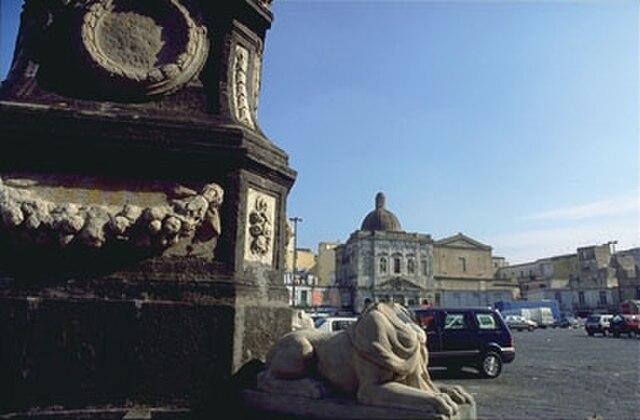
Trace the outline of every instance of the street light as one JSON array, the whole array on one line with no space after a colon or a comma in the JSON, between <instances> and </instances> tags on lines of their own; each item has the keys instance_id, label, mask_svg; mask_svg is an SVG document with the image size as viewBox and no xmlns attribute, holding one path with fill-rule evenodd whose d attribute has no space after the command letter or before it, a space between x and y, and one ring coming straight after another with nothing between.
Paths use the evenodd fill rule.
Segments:
<instances>
[{"instance_id":1,"label":"street light","mask_svg":"<svg viewBox=\"0 0 640 420\"><path fill-rule=\"evenodd\" d=\"M296 296L295 292L297 265L297 229L298 223L302 223L303 219L297 216L289 218L290 221L293 222L294 230L294 243L293 256L292 279L292 301L294 308L296 305Z\"/></svg>"}]
</instances>

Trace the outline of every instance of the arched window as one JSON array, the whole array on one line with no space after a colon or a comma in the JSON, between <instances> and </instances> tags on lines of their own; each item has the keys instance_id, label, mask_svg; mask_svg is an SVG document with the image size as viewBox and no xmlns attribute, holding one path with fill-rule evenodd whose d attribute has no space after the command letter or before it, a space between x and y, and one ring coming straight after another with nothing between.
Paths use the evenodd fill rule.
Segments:
<instances>
[{"instance_id":1,"label":"arched window","mask_svg":"<svg viewBox=\"0 0 640 420\"><path fill-rule=\"evenodd\" d=\"M386 257L381 257L380 262L379 269L380 273L387 273L387 261Z\"/></svg>"},{"instance_id":2,"label":"arched window","mask_svg":"<svg viewBox=\"0 0 640 420\"><path fill-rule=\"evenodd\" d=\"M399 257L395 257L393 260L394 266L393 264L393 269L394 273L399 274L401 271L401 258Z\"/></svg>"},{"instance_id":3,"label":"arched window","mask_svg":"<svg viewBox=\"0 0 640 420\"><path fill-rule=\"evenodd\" d=\"M415 272L415 260L411 258L407 262L407 272L410 274L414 274Z\"/></svg>"}]
</instances>

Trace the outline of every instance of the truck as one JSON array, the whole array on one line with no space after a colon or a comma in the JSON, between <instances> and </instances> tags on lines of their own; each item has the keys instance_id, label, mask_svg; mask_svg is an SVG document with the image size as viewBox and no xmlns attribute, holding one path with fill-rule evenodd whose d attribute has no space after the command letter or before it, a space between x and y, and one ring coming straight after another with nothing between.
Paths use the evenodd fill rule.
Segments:
<instances>
[{"instance_id":1,"label":"truck","mask_svg":"<svg viewBox=\"0 0 640 420\"><path fill-rule=\"evenodd\" d=\"M547 307L540 307L536 308L532 308L526 309L529 313L529 317L525 316L526 318L531 320L537 323L539 328L551 327L555 325L555 320L552 313L551 309Z\"/></svg>"},{"instance_id":2,"label":"truck","mask_svg":"<svg viewBox=\"0 0 640 420\"><path fill-rule=\"evenodd\" d=\"M549 326L554 326L561 316L557 302L554 300L540 300L536 301L502 301L494 303L494 307L504 316L509 315L520 315L528 319L536 322L540 328L545 328Z\"/></svg>"}]
</instances>

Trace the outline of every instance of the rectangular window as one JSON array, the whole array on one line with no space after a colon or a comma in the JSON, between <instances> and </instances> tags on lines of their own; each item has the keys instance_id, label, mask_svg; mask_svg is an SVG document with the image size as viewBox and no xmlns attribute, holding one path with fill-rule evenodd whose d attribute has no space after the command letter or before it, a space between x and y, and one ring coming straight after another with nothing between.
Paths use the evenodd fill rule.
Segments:
<instances>
[{"instance_id":1,"label":"rectangular window","mask_svg":"<svg viewBox=\"0 0 640 420\"><path fill-rule=\"evenodd\" d=\"M460 261L462 270L464 272L466 272L466 261L465 257L458 257Z\"/></svg>"},{"instance_id":2,"label":"rectangular window","mask_svg":"<svg viewBox=\"0 0 640 420\"><path fill-rule=\"evenodd\" d=\"M607 296L605 291L600 291L599 294L599 301L601 305L606 305L607 303Z\"/></svg>"},{"instance_id":3,"label":"rectangular window","mask_svg":"<svg viewBox=\"0 0 640 420\"><path fill-rule=\"evenodd\" d=\"M584 292L580 291L578 294L578 298L580 306L585 304L585 301Z\"/></svg>"},{"instance_id":4,"label":"rectangular window","mask_svg":"<svg viewBox=\"0 0 640 420\"><path fill-rule=\"evenodd\" d=\"M492 315L493 314L482 313L484 314L480 313L476 315L476 319L478 323L479 329L484 330L493 330L497 329L497 325L496 321Z\"/></svg>"},{"instance_id":5,"label":"rectangular window","mask_svg":"<svg viewBox=\"0 0 640 420\"><path fill-rule=\"evenodd\" d=\"M399 273L401 272L401 263L400 258L394 258L394 273L398 274Z\"/></svg>"},{"instance_id":6,"label":"rectangular window","mask_svg":"<svg viewBox=\"0 0 640 420\"><path fill-rule=\"evenodd\" d=\"M299 305L304 306L308 306L308 292L304 290L300 292L300 300Z\"/></svg>"},{"instance_id":7,"label":"rectangular window","mask_svg":"<svg viewBox=\"0 0 640 420\"><path fill-rule=\"evenodd\" d=\"M380 259L380 263L379 268L380 273L385 274L387 273L387 260L384 256Z\"/></svg>"},{"instance_id":8,"label":"rectangular window","mask_svg":"<svg viewBox=\"0 0 640 420\"><path fill-rule=\"evenodd\" d=\"M339 331L343 330L353 323L352 321L340 320L336 320L338 321L333 321L332 326L332 331Z\"/></svg>"},{"instance_id":9,"label":"rectangular window","mask_svg":"<svg viewBox=\"0 0 640 420\"><path fill-rule=\"evenodd\" d=\"M448 313L445 318L444 323L444 330L456 330L467 329L463 313Z\"/></svg>"}]
</instances>

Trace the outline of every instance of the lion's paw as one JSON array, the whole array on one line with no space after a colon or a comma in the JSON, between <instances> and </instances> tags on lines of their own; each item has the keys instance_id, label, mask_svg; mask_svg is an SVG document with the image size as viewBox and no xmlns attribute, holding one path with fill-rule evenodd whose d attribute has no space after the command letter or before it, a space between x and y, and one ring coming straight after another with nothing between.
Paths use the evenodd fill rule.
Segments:
<instances>
[{"instance_id":1,"label":"lion's paw","mask_svg":"<svg viewBox=\"0 0 640 420\"><path fill-rule=\"evenodd\" d=\"M439 391L449 396L455 403L460 404L473 404L474 400L472 396L460 386L438 386Z\"/></svg>"},{"instance_id":2,"label":"lion's paw","mask_svg":"<svg viewBox=\"0 0 640 420\"><path fill-rule=\"evenodd\" d=\"M431 399L432 406L436 413L445 415L450 417L455 415L458 413L459 409L458 405L453 401L451 397L443 392L439 394L434 394Z\"/></svg>"}]
</instances>

